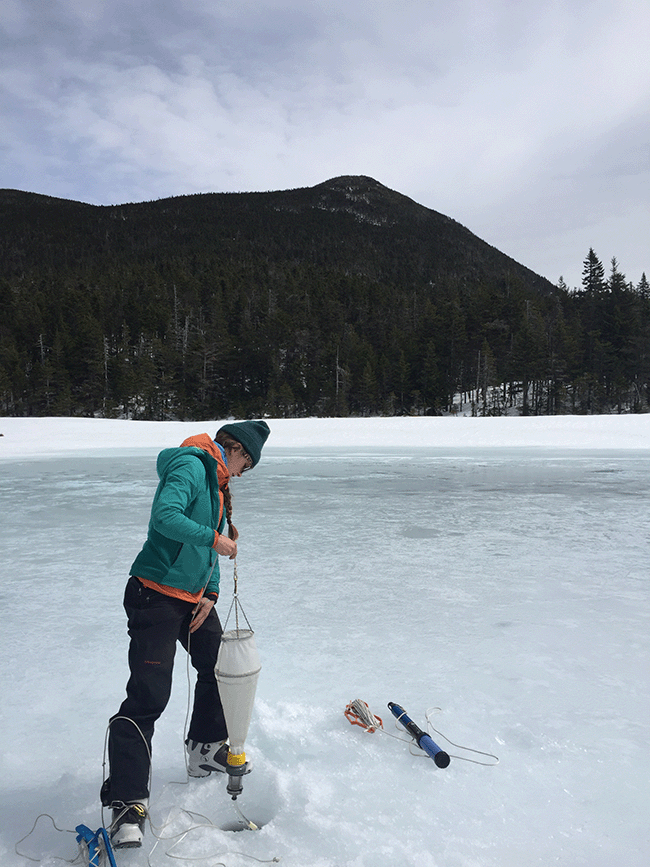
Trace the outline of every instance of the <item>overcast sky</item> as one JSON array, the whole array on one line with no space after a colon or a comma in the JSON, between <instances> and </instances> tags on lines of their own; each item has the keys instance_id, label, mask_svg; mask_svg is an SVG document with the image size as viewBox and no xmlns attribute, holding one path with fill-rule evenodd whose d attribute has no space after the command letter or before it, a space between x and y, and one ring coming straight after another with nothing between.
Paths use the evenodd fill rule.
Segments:
<instances>
[{"instance_id":1,"label":"overcast sky","mask_svg":"<svg viewBox=\"0 0 650 867\"><path fill-rule=\"evenodd\" d=\"M614 255L627 279L637 284L643 271L650 272L650 0L237 0L1 0L0 186L99 204L133 202L198 192L273 190L312 186L337 175L364 174L463 224L479 237L556 283L561 275L570 287L580 285L583 260L592 246L608 272Z\"/></svg>"}]
</instances>

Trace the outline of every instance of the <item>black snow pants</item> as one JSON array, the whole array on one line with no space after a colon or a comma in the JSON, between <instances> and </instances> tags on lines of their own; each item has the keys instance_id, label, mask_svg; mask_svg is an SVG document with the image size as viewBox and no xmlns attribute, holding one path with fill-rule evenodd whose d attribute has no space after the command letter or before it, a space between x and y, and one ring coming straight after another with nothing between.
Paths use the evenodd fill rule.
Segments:
<instances>
[{"instance_id":1,"label":"black snow pants","mask_svg":"<svg viewBox=\"0 0 650 867\"><path fill-rule=\"evenodd\" d=\"M214 670L222 633L222 628L214 606L200 628L190 636L189 627L195 605L160 593L146 587L136 577L131 577L126 586L124 605L128 619L130 676L126 689L127 695L118 712L110 721L109 742L110 784L103 800L106 804L115 801L133 801L149 796L150 755L155 723L165 709L171 693L173 664L177 640L189 651L191 661L198 674L188 738L205 744L226 739L227 730Z\"/></svg>"}]
</instances>

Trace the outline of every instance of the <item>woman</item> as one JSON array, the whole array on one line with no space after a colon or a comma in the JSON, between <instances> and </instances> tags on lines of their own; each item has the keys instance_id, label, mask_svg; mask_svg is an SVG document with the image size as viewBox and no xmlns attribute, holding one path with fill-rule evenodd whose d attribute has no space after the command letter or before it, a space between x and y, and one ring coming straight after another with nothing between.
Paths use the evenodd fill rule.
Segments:
<instances>
[{"instance_id":1,"label":"woman","mask_svg":"<svg viewBox=\"0 0 650 867\"><path fill-rule=\"evenodd\" d=\"M148 805L152 739L155 723L167 705L171 691L173 662L177 640L185 648L197 673L193 710L187 736L188 770L191 776L205 776L214 771L225 772L227 756L227 730L214 672L222 631L214 606L219 594L218 555L236 558L238 533L232 522L232 507L228 481L255 467L270 431L265 421L245 421L222 426L213 441L206 433L186 439L179 448L166 449L158 455L157 469L160 480L152 505L147 540L133 563L124 598L130 639L127 696L116 715L110 719L109 742L110 775L101 788L102 805L112 807L111 842L117 848L141 846ZM227 522L228 536L222 535Z\"/></svg>"}]
</instances>

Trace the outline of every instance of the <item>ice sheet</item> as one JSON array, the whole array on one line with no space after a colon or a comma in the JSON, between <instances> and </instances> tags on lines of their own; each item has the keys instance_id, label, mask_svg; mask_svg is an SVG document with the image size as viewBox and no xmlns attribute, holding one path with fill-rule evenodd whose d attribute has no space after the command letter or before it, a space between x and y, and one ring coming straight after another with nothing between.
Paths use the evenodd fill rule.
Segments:
<instances>
[{"instance_id":1,"label":"ice sheet","mask_svg":"<svg viewBox=\"0 0 650 867\"><path fill-rule=\"evenodd\" d=\"M167 837L199 822L188 810L207 816L217 828L192 830L170 854L228 865L278 857L288 867L392 867L396 863L417 867L545 867L549 864L645 867L650 857L648 832L650 607L648 603L648 451L545 448L415 447L392 443L356 446L344 445L269 444L256 471L233 482L235 516L241 537L238 565L240 598L255 630L262 667L247 750L255 765L238 803L263 830L233 834L234 813L222 779L185 781L182 744L188 687L184 652L179 648L173 697L155 735L152 819ZM98 800L105 722L121 703L126 679L126 638L121 596L129 567L144 537L155 479L155 446L116 443L109 454L32 459L25 455L0 464L3 630L0 772L0 862L7 867L27 863L13 849L40 813L51 813L61 828L101 824ZM491 769L453 759L446 771L410 753L407 743L350 726L342 711L354 697L366 700L391 734L400 735L385 704L397 701L423 729L427 707L439 706L433 724L457 743L498 754L501 764ZM74 839L42 821L20 849L33 857L74 857ZM156 840L149 829L146 849L119 855L121 863L143 867ZM222 617L232 591L232 564L222 560ZM152 865L169 863L167 840L150 855ZM170 432L160 428L154 439L163 448ZM459 752L434 736L453 756Z\"/></svg>"}]
</instances>

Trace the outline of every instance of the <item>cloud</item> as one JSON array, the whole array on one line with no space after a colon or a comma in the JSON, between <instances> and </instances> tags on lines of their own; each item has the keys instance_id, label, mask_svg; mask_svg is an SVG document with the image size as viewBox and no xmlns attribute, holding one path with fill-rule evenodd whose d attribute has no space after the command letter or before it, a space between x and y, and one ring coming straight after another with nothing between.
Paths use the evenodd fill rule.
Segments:
<instances>
[{"instance_id":1,"label":"cloud","mask_svg":"<svg viewBox=\"0 0 650 867\"><path fill-rule=\"evenodd\" d=\"M626 244L630 260L614 250L623 270L640 271L645 250L628 215L641 213L641 189L648 179L647 118L650 100L646 58L650 24L650 11L645 0L557 0L541 5L528 0L480 0L392 2L326 0L145 0L137 5L115 0L63 0L47 3L7 0L3 6L3 111L1 184L105 204L212 190L262 190L311 185L338 174L366 174L459 221L500 249L550 278L578 283L581 263L593 239L611 231L611 245Z\"/></svg>"}]
</instances>

